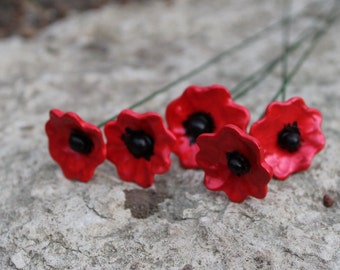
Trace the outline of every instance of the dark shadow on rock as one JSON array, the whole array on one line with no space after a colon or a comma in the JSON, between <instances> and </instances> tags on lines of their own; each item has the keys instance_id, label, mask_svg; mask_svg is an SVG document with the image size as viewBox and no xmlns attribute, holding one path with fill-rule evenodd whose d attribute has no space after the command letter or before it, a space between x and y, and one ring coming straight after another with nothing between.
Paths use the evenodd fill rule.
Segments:
<instances>
[{"instance_id":1,"label":"dark shadow on rock","mask_svg":"<svg viewBox=\"0 0 340 270\"><path fill-rule=\"evenodd\" d=\"M157 192L153 190L148 190L134 189L132 190L124 190L126 199L125 202L125 209L130 209L131 213L134 218L140 219L144 219L158 212L159 210L158 204L162 202L166 199L171 197L167 193L161 192Z\"/></svg>"}]
</instances>

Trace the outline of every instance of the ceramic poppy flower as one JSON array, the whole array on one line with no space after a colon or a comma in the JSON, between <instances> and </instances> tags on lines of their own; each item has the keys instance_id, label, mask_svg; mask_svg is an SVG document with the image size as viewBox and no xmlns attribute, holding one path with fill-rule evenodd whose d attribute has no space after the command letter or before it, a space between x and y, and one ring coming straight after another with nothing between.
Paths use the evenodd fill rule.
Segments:
<instances>
[{"instance_id":1,"label":"ceramic poppy flower","mask_svg":"<svg viewBox=\"0 0 340 270\"><path fill-rule=\"evenodd\" d=\"M174 100L167 106L166 113L166 117L169 128L176 137L177 141L174 151L179 157L182 166L186 168L197 168L198 166L195 157L198 151L196 140L199 135L205 133L212 133L217 131L226 124L233 124L244 130L245 130L249 122L250 116L248 109L238 104L234 103L229 92L224 86L218 85L205 86L207 87L197 86L191 86L186 89L180 97Z\"/></svg>"},{"instance_id":2,"label":"ceramic poppy flower","mask_svg":"<svg viewBox=\"0 0 340 270\"><path fill-rule=\"evenodd\" d=\"M96 167L104 161L106 156L106 147L100 129L94 125L83 120L76 114L72 112L65 113L58 109L54 109L50 111L50 119L46 124L45 128L49 141L49 151L51 156L60 166L66 178L74 180L78 180L84 182L88 182L92 177Z\"/></svg>"},{"instance_id":3,"label":"ceramic poppy flower","mask_svg":"<svg viewBox=\"0 0 340 270\"><path fill-rule=\"evenodd\" d=\"M310 166L313 158L318 152L322 150L325 144L325 138L321 130L322 116L320 112L316 109L307 107L307 106L301 97L295 97L285 102L272 102L267 108L264 117L252 125L250 132L251 135L257 138L264 150L265 158L268 164L272 166L274 175L278 180L283 180L293 173L305 170Z\"/></svg>"},{"instance_id":4,"label":"ceramic poppy flower","mask_svg":"<svg viewBox=\"0 0 340 270\"><path fill-rule=\"evenodd\" d=\"M107 139L107 158L116 165L119 176L122 180L135 182L142 187L146 188L153 185L154 175L165 173L169 169L171 164L170 155L175 143L175 139L169 130L167 130L160 115L156 113L150 112L142 114L138 114L130 110L124 110L119 115L117 120L111 121L106 124L104 129Z\"/></svg>"},{"instance_id":5,"label":"ceramic poppy flower","mask_svg":"<svg viewBox=\"0 0 340 270\"><path fill-rule=\"evenodd\" d=\"M272 168L265 162L263 154L256 139L252 137L236 126L232 125L228 125L221 128L217 133L200 135L197 140L199 151L196 157L198 165L205 171L204 182L205 186L210 190L217 191L224 191L232 202L243 202L247 196L251 196L262 199L266 196L268 188L267 185L271 179L272 175Z\"/></svg>"}]
</instances>

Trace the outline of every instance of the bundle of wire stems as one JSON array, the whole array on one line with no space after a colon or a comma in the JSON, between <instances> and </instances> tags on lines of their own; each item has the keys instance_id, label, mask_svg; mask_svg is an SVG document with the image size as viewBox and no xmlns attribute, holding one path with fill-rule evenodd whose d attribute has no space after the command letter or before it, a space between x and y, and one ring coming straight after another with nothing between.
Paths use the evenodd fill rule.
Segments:
<instances>
[{"instance_id":1,"label":"bundle of wire stems","mask_svg":"<svg viewBox=\"0 0 340 270\"><path fill-rule=\"evenodd\" d=\"M337 19L339 10L340 0L335 0L332 4L329 12L317 15L318 19L322 21L322 26L316 23L304 29L298 38L290 43L289 35L292 22L296 20L303 15L304 9L300 12L295 14L290 14L291 0L284 1L283 8L284 12L282 19L271 24L228 49L219 53L202 64L150 94L142 99L131 105L128 109L134 109L144 104L160 94L167 91L182 82L202 72L223 59L248 46L263 37L267 34L281 27L282 35L282 53L251 74L247 76L235 86L230 89L234 100L235 100L245 95L251 90L255 88L281 63L282 65L282 81L280 86L271 99L272 102L280 97L285 101L286 91L286 87L298 72L302 65L307 59L318 42L334 23ZM303 45L308 42L308 45L296 62L289 72L288 70L288 56ZM99 124L98 127L102 127L108 122L118 117L116 115Z\"/></svg>"}]
</instances>

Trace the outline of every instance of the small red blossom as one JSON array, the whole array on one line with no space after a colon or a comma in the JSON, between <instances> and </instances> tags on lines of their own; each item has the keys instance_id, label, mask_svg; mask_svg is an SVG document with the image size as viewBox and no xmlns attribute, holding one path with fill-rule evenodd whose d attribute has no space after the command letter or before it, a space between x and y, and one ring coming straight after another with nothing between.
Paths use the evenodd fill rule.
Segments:
<instances>
[{"instance_id":1,"label":"small red blossom","mask_svg":"<svg viewBox=\"0 0 340 270\"><path fill-rule=\"evenodd\" d=\"M179 157L182 166L186 168L197 168L196 155L199 149L196 143L196 140L200 134L217 132L222 126L229 124L233 124L245 131L250 119L249 110L245 107L234 103L229 92L224 86L218 85L205 86L207 87L197 86L189 86L180 97L174 100L167 106L166 113L166 117L169 128L176 137L177 141L174 151Z\"/></svg>"},{"instance_id":2,"label":"small red blossom","mask_svg":"<svg viewBox=\"0 0 340 270\"><path fill-rule=\"evenodd\" d=\"M267 108L264 117L252 125L250 132L251 135L258 139L262 148L264 149L265 160L273 169L274 177L280 180L284 180L293 173L305 170L310 166L313 158L318 152L322 150L325 144L325 138L321 129L322 119L321 113L316 109L307 107L303 99L299 97L295 97L285 102L272 102Z\"/></svg>"},{"instance_id":3,"label":"small red blossom","mask_svg":"<svg viewBox=\"0 0 340 270\"><path fill-rule=\"evenodd\" d=\"M264 160L263 154L256 139L251 136L236 126L232 125L228 125L221 128L217 133L200 135L197 140L199 151L196 157L198 165L205 171L204 182L205 186L210 190L215 191L224 191L232 202L243 202L247 196L251 196L262 199L266 196L268 190L267 186L272 176L272 169Z\"/></svg>"},{"instance_id":4,"label":"small red blossom","mask_svg":"<svg viewBox=\"0 0 340 270\"><path fill-rule=\"evenodd\" d=\"M98 127L81 119L78 115L72 112L65 113L58 109L54 109L50 111L50 119L46 124L45 128L49 141L49 151L51 156L60 166L66 178L73 180L78 180L84 182L88 182L94 175L95 168L105 160L106 156L106 149L102 134Z\"/></svg>"},{"instance_id":5,"label":"small red blossom","mask_svg":"<svg viewBox=\"0 0 340 270\"><path fill-rule=\"evenodd\" d=\"M104 129L107 139L107 157L117 168L120 178L126 181L135 182L139 185L144 188L150 187L153 183L155 174L162 174L169 170L171 163L170 155L175 143L175 139L169 130L167 130L160 115L153 112L149 112L142 114L138 114L130 110L124 110L118 116L117 120L110 121L106 124Z\"/></svg>"}]
</instances>

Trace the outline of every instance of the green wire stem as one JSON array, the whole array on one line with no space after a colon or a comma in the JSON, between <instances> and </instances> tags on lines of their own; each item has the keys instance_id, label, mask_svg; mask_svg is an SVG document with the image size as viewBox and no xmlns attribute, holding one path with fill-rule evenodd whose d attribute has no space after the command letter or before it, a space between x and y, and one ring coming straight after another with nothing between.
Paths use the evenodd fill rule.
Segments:
<instances>
[{"instance_id":1,"label":"green wire stem","mask_svg":"<svg viewBox=\"0 0 340 270\"><path fill-rule=\"evenodd\" d=\"M284 22L288 20L296 19L298 17L303 13L301 11L293 16L289 16L281 19L271 24L252 35L226 50L221 52L204 63L185 74L181 76L175 80L167 84L161 88L153 92L149 95L138 101L130 106L129 109L133 109L143 104L152 99L156 96L168 90L172 87L191 77L196 75L214 64L220 61L225 57L232 54L232 53L245 47L249 45L259 39L264 34L273 30ZM98 125L99 128L103 127L106 123L117 118L118 115L114 115L114 116L104 121Z\"/></svg>"},{"instance_id":2,"label":"green wire stem","mask_svg":"<svg viewBox=\"0 0 340 270\"><path fill-rule=\"evenodd\" d=\"M336 0L335 5L331 10L327 17L325 21L326 25L324 28L320 29L317 28L304 30L300 38L289 46L287 48L283 53L261 68L250 75L233 88L232 88L231 92L233 95L233 99L235 100L243 96L252 89L259 85L263 80L277 65L281 61L282 61L286 54L291 52L297 49L301 46L303 42L310 38L311 38L311 42L314 42L320 38L329 28L335 21L337 17L337 12L338 8L336 5L340 3L338 0ZM286 75L283 83L275 95L275 101L285 90L286 86L291 80L295 75L295 74L290 73L290 76ZM293 71L298 71L302 63L298 63L293 69ZM244 87L245 83L248 86Z\"/></svg>"},{"instance_id":3,"label":"green wire stem","mask_svg":"<svg viewBox=\"0 0 340 270\"><path fill-rule=\"evenodd\" d=\"M289 15L271 24L226 50L218 54L207 61L159 89L153 92L130 106L129 109L133 109L143 104L152 99L156 96L168 90L174 86L189 78L194 76L218 62L227 56L249 45L259 39L264 34L273 30L277 27L288 22L290 22L300 16L304 12L302 11L293 15ZM295 50L301 46L304 41L310 37L310 35L315 35L313 39L325 32L325 29L320 29L322 30L309 32L304 35L296 42L286 48L285 52L264 67L249 76L241 82L233 89L232 93L237 95L233 98L235 99L239 98L258 85L266 75L270 73L275 67L285 56L287 54ZM303 59L301 63L296 65L291 73L287 76L285 86L292 79L304 61ZM100 128L102 127L108 122L117 118L118 114L104 121L97 126ZM274 97L276 99L283 91L281 87ZM244 89L241 87L248 82L252 84ZM252 82L255 78L256 80Z\"/></svg>"},{"instance_id":4,"label":"green wire stem","mask_svg":"<svg viewBox=\"0 0 340 270\"><path fill-rule=\"evenodd\" d=\"M282 94L282 101L285 101L286 97L286 92L288 69L288 50L290 39L290 20L288 19L287 21L282 23L282 48L284 52L284 56L282 60L282 85L283 89ZM283 8L285 16L289 16L291 8L291 0L283 0L284 4L283 2L284 7Z\"/></svg>"},{"instance_id":5,"label":"green wire stem","mask_svg":"<svg viewBox=\"0 0 340 270\"><path fill-rule=\"evenodd\" d=\"M303 43L314 35L319 30L313 30L313 32L309 29L303 33L300 38L289 46L286 51L281 54L263 67L262 67L247 77L242 81L230 90L232 94L234 100L239 99L252 89L259 85L268 74L272 72L272 71L280 62L284 58L286 53L290 53L296 50L301 47ZM245 83L247 85L244 87Z\"/></svg>"},{"instance_id":6,"label":"green wire stem","mask_svg":"<svg viewBox=\"0 0 340 270\"><path fill-rule=\"evenodd\" d=\"M320 40L323 35L325 35L332 25L333 25L337 18L337 16L336 11L333 16L329 16L326 22L327 24L325 27L316 32L309 47L305 50L293 68L291 72L287 75L286 82L287 83L289 83L294 77L296 75L303 64L307 59L310 55L317 44ZM284 90L284 85L282 85L271 99L271 102L275 101L282 93ZM261 117L262 118L264 114L264 112Z\"/></svg>"}]
</instances>

